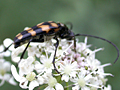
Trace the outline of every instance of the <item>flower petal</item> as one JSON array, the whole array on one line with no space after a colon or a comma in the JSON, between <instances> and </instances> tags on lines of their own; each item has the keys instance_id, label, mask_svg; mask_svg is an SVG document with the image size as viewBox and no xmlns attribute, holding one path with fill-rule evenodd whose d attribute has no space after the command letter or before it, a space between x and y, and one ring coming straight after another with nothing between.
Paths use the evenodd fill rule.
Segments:
<instances>
[{"instance_id":1,"label":"flower petal","mask_svg":"<svg viewBox=\"0 0 120 90\"><path fill-rule=\"evenodd\" d=\"M13 85L17 85L17 83L15 82L13 77L9 79L9 83Z\"/></svg>"},{"instance_id":2,"label":"flower petal","mask_svg":"<svg viewBox=\"0 0 120 90\"><path fill-rule=\"evenodd\" d=\"M35 87L39 86L39 83L35 80L34 80L30 82L29 86L29 90L33 90Z\"/></svg>"},{"instance_id":3,"label":"flower petal","mask_svg":"<svg viewBox=\"0 0 120 90\"><path fill-rule=\"evenodd\" d=\"M61 80L65 80L63 81L67 82L69 81L69 75L64 74L64 76L63 74Z\"/></svg>"},{"instance_id":4,"label":"flower petal","mask_svg":"<svg viewBox=\"0 0 120 90\"><path fill-rule=\"evenodd\" d=\"M12 74L16 80L16 81L20 82L21 80L21 76L18 75L20 74L18 74L15 66L13 65L11 65L11 70Z\"/></svg>"},{"instance_id":5,"label":"flower petal","mask_svg":"<svg viewBox=\"0 0 120 90\"><path fill-rule=\"evenodd\" d=\"M1 82L0 81L0 86L2 86L4 84L5 80L3 78Z\"/></svg>"},{"instance_id":6,"label":"flower petal","mask_svg":"<svg viewBox=\"0 0 120 90\"><path fill-rule=\"evenodd\" d=\"M7 47L12 43L14 42L10 39L8 38L6 38L3 42L4 46Z\"/></svg>"},{"instance_id":7,"label":"flower petal","mask_svg":"<svg viewBox=\"0 0 120 90\"><path fill-rule=\"evenodd\" d=\"M55 86L55 89L58 90L64 90L63 86L61 84L57 83Z\"/></svg>"},{"instance_id":8,"label":"flower petal","mask_svg":"<svg viewBox=\"0 0 120 90\"><path fill-rule=\"evenodd\" d=\"M27 86L28 83L29 82L24 79L26 78L22 78L22 82L21 80L19 86L24 89L30 88Z\"/></svg>"}]
</instances>

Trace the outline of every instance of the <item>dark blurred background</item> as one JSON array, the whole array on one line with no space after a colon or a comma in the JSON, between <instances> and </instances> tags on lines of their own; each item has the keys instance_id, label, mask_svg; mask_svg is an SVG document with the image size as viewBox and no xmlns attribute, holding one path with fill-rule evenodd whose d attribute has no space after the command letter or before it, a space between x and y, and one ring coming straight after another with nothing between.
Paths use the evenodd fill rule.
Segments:
<instances>
[{"instance_id":1,"label":"dark blurred background","mask_svg":"<svg viewBox=\"0 0 120 90\"><path fill-rule=\"evenodd\" d=\"M14 39L15 35L22 31L23 31L24 27L30 27L35 25L41 22L53 20L51 21L58 21L63 23L68 22L72 22L73 26L73 32L77 33L81 33L94 35L99 36L105 38L109 40L115 44L120 48L119 37L120 39L120 0L0 0L0 41L1 45L4 39L10 37L8 38ZM105 68L105 72L113 73L114 77L112 77L108 76L108 82L106 82L112 86L112 90L120 90L119 81L120 83L120 59L114 64L113 63L117 55L117 53L114 47L108 43L104 41L93 38L88 38L88 44L93 44L92 49L103 47L106 49L97 53L96 58L97 58L103 63L101 64L108 63L112 63L113 65ZM9 85L11 84L5 83L1 88L0 86L0 90L22 90L20 87L14 86ZM84 41L84 37L80 37L80 41Z\"/></svg>"}]
</instances>

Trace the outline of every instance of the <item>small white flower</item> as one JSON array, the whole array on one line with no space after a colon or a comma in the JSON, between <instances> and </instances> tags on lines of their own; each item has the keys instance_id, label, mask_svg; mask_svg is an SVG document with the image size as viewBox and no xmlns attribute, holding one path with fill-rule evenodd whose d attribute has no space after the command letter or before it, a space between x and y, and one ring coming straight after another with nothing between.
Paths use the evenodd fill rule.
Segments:
<instances>
[{"instance_id":1,"label":"small white flower","mask_svg":"<svg viewBox=\"0 0 120 90\"><path fill-rule=\"evenodd\" d=\"M94 76L93 78L91 74L88 74L87 76L87 71L83 70L80 70L82 71L78 73L80 74L76 75L79 77L71 78L71 81L75 83L74 85L76 85L72 88L74 89L75 88L80 89L81 87L81 90L88 90L86 89L89 85L90 88L91 86L97 88L95 87L100 88L99 85L95 85L92 83L90 82L94 80ZM96 81L96 83L97 83L97 82Z\"/></svg>"},{"instance_id":2,"label":"small white flower","mask_svg":"<svg viewBox=\"0 0 120 90\"><path fill-rule=\"evenodd\" d=\"M41 53L39 50L38 45L40 45L40 43L35 43L31 42L29 47L27 48L28 54L28 56L35 56L40 57Z\"/></svg>"},{"instance_id":3,"label":"small white flower","mask_svg":"<svg viewBox=\"0 0 120 90\"><path fill-rule=\"evenodd\" d=\"M12 41L14 40L9 39L11 38L6 38L3 42L3 44L6 48L7 47L14 42ZM13 44L12 46L8 49L13 49Z\"/></svg>"},{"instance_id":4,"label":"small white flower","mask_svg":"<svg viewBox=\"0 0 120 90\"><path fill-rule=\"evenodd\" d=\"M4 48L4 46L2 45L0 45L0 52L3 52Z\"/></svg>"},{"instance_id":5,"label":"small white flower","mask_svg":"<svg viewBox=\"0 0 120 90\"><path fill-rule=\"evenodd\" d=\"M58 83L57 82L56 78L55 78L51 76L49 77L47 83L48 81L48 86L43 90L55 90L56 89L57 90L64 90L62 85ZM53 88L55 87L55 89Z\"/></svg>"},{"instance_id":6,"label":"small white flower","mask_svg":"<svg viewBox=\"0 0 120 90\"><path fill-rule=\"evenodd\" d=\"M70 77L75 77L77 72L76 70L78 70L78 65L76 61L72 62L72 55L70 61L66 59L65 60L60 62L60 67L59 71L62 75L62 76L61 80L65 80L63 81L68 82Z\"/></svg>"},{"instance_id":7,"label":"small white flower","mask_svg":"<svg viewBox=\"0 0 120 90\"><path fill-rule=\"evenodd\" d=\"M21 83L19 84L21 88L25 89L29 88L29 90L33 90L35 87L39 86L39 83L37 79L36 78L36 74L33 72L28 73L26 76L27 77L21 76L18 74L16 69L14 65L12 65L11 68L12 73L15 79L19 82ZM27 84L28 86L28 81L29 82L30 82L28 87ZM37 78L38 78L38 77L37 76Z\"/></svg>"},{"instance_id":8,"label":"small white flower","mask_svg":"<svg viewBox=\"0 0 120 90\"><path fill-rule=\"evenodd\" d=\"M56 53L56 57L61 57L59 58L66 57L64 56L68 54L68 49L69 51L72 46L73 46L74 42L73 41L69 42L72 43L70 45L68 44L67 43L66 39L62 39L64 40L61 40L58 48Z\"/></svg>"},{"instance_id":9,"label":"small white flower","mask_svg":"<svg viewBox=\"0 0 120 90\"><path fill-rule=\"evenodd\" d=\"M100 90L112 90L111 85L107 84L109 85L106 87L102 87L104 88Z\"/></svg>"},{"instance_id":10,"label":"small white flower","mask_svg":"<svg viewBox=\"0 0 120 90\"><path fill-rule=\"evenodd\" d=\"M4 50L5 49L4 45L0 45L0 58L7 57L11 56L9 55L11 54L9 50L8 49L5 53Z\"/></svg>"},{"instance_id":11,"label":"small white flower","mask_svg":"<svg viewBox=\"0 0 120 90\"><path fill-rule=\"evenodd\" d=\"M25 27L24 30L26 30L30 28L31 27Z\"/></svg>"},{"instance_id":12,"label":"small white flower","mask_svg":"<svg viewBox=\"0 0 120 90\"><path fill-rule=\"evenodd\" d=\"M12 54L11 55L12 61L18 63L20 59L20 56L17 56L21 53L22 53L25 48L25 46L23 45L17 48L12 50Z\"/></svg>"},{"instance_id":13,"label":"small white flower","mask_svg":"<svg viewBox=\"0 0 120 90\"><path fill-rule=\"evenodd\" d=\"M0 78L1 82L0 85L1 87L4 83L6 81L13 85L16 85L16 83L12 78L11 74L9 74L10 70L10 66L11 66L10 62L3 60L5 59L0 59Z\"/></svg>"},{"instance_id":14,"label":"small white flower","mask_svg":"<svg viewBox=\"0 0 120 90\"><path fill-rule=\"evenodd\" d=\"M35 61L34 64L34 69L39 73L43 73L44 71L43 72L44 67L45 66L38 61Z\"/></svg>"},{"instance_id":15,"label":"small white flower","mask_svg":"<svg viewBox=\"0 0 120 90\"><path fill-rule=\"evenodd\" d=\"M35 61L34 57L31 56L26 59L22 59L20 63L19 64L19 71L20 75L22 75L30 73L32 70L33 72L34 67L33 62Z\"/></svg>"},{"instance_id":16,"label":"small white flower","mask_svg":"<svg viewBox=\"0 0 120 90\"><path fill-rule=\"evenodd\" d=\"M44 71L48 73L52 73L53 68L54 69L53 65L52 61L53 63L53 55L55 54L51 54L50 57L46 56L45 58L45 56L41 56L40 60L42 64L43 65L39 66L39 69L43 69L41 70ZM47 53L47 52L46 51L46 53Z\"/></svg>"}]
</instances>

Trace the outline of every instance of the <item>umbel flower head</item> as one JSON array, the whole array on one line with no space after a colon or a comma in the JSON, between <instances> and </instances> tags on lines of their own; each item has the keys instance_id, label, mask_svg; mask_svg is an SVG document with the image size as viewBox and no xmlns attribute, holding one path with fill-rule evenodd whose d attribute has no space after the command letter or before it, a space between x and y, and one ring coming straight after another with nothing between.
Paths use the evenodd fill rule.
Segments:
<instances>
[{"instance_id":1,"label":"umbel flower head","mask_svg":"<svg viewBox=\"0 0 120 90\"><path fill-rule=\"evenodd\" d=\"M107 80L106 76L113 76L112 74L104 72L104 67L111 65L110 63L102 65L101 66L101 62L95 57L96 52L97 52L104 49L102 48L96 49L92 51L88 48L92 45L87 45L87 37L86 37L84 42L78 42L78 40L77 39L76 46L76 50L74 50L74 42L73 40L59 39L59 45L57 49L55 60L55 66L59 73L58 73L54 70L53 61L54 54L55 50L55 46L53 45L57 42L55 40L51 40L46 42L40 43L33 43L32 41L27 50L25 58L22 59L17 68L15 65L12 65L11 68L12 73L15 79L19 82L19 86L24 89L27 89L32 90L36 87L38 87L39 90L62 90L66 89L78 90L111 90L111 86L109 85L107 86L106 84ZM20 59L20 56L19 56L23 51L26 46L27 45L24 45L12 50L12 60L17 63ZM17 70L18 67L18 72Z\"/></svg>"}]
</instances>

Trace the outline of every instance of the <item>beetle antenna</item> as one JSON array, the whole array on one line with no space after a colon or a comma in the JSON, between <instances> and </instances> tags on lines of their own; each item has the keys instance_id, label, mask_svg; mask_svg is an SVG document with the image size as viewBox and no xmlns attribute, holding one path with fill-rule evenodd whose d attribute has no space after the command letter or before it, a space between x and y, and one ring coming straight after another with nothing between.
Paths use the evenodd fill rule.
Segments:
<instances>
[{"instance_id":1,"label":"beetle antenna","mask_svg":"<svg viewBox=\"0 0 120 90\"><path fill-rule=\"evenodd\" d=\"M108 40L101 37L96 36L92 35L82 34L75 34L75 36L85 36L92 37L103 40L111 44L116 48L117 52L117 57L114 62L115 64L117 60L118 60L119 56L119 50L115 44Z\"/></svg>"}]
</instances>

